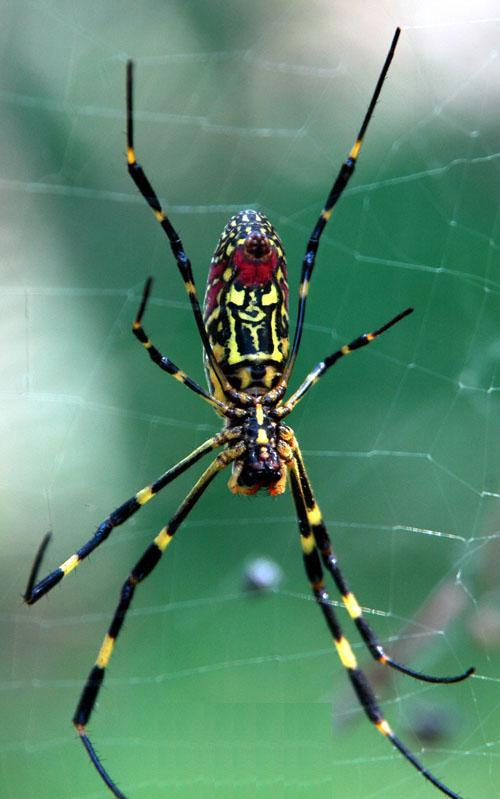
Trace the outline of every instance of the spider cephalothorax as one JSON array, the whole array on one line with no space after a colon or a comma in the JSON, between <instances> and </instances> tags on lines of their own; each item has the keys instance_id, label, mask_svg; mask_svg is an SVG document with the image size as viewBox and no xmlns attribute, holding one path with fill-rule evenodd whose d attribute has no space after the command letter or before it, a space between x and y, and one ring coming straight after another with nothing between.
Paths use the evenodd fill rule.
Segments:
<instances>
[{"instance_id":1,"label":"spider cephalothorax","mask_svg":"<svg viewBox=\"0 0 500 799\"><path fill-rule=\"evenodd\" d=\"M242 456L233 462L233 472L228 484L231 491L235 493L254 494L260 489L266 489L273 496L284 492L286 487L287 456L289 448L287 444L287 434L283 432L282 426L272 419L259 401L246 410L246 416L241 423L242 437L245 443L245 450Z\"/></svg>"},{"instance_id":2,"label":"spider cephalothorax","mask_svg":"<svg viewBox=\"0 0 500 799\"><path fill-rule=\"evenodd\" d=\"M37 576L49 538L42 541L25 590L25 601L32 605L71 572L118 527L138 511L172 481L211 451L219 450L171 518L150 543L125 580L114 615L80 698L72 721L99 775L117 799L126 799L108 773L94 749L86 731L113 649L137 587L154 570L181 524L217 474L231 464L234 469L228 485L234 493L252 494L263 488L271 494L283 493L289 481L296 512L305 569L315 600L322 613L340 659L368 719L427 780L452 799L461 798L428 771L391 730L343 632L325 586L324 573L328 572L349 616L375 661L426 682L449 683L465 679L474 669L452 677L433 677L393 661L375 635L341 572L309 480L300 448L292 429L282 422L320 377L341 358L365 346L409 314L412 309L408 308L372 333L363 334L320 361L289 399L284 398L300 345L308 289L322 232L352 173L401 31L397 29L356 141L340 169L307 244L302 266L295 334L289 351L288 326L288 292L285 256L281 241L265 215L256 211L245 210L230 219L221 236L210 266L203 314L200 307L190 263L182 243L141 166L137 162L133 145L132 61L127 68L127 158L129 173L167 236L189 298L202 343L209 386L208 392L155 347L141 325L151 289L151 277L145 284L142 300L132 330L155 364L203 398L225 419L224 428L113 511L83 546L38 583Z\"/></svg>"}]
</instances>

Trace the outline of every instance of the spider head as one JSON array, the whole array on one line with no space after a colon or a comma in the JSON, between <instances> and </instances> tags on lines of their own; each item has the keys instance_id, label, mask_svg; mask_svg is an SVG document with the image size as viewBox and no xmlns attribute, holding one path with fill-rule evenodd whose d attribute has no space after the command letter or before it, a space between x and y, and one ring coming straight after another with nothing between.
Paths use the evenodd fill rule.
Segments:
<instances>
[{"instance_id":1,"label":"spider head","mask_svg":"<svg viewBox=\"0 0 500 799\"><path fill-rule=\"evenodd\" d=\"M250 412L244 426L244 438L246 449L242 457L235 462L232 475L229 482L229 487L234 493L253 494L262 489L267 489L270 494L282 493L281 487L283 483L284 471L282 462L277 449L277 424L268 417L259 402Z\"/></svg>"},{"instance_id":2,"label":"spider head","mask_svg":"<svg viewBox=\"0 0 500 799\"><path fill-rule=\"evenodd\" d=\"M234 493L253 494L262 489L267 489L271 494L275 493L274 488L281 481L282 475L282 466L277 452L273 447L258 446L250 446L240 464L236 465L235 471L231 479L231 489ZM236 481L232 480L236 475Z\"/></svg>"}]
</instances>

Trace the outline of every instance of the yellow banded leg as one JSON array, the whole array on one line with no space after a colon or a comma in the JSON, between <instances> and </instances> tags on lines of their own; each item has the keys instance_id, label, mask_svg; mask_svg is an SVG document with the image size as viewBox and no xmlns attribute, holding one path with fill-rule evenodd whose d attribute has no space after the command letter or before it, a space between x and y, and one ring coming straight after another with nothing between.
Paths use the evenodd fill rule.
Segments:
<instances>
[{"instance_id":1,"label":"yellow banded leg","mask_svg":"<svg viewBox=\"0 0 500 799\"><path fill-rule=\"evenodd\" d=\"M370 687L358 667L356 659L348 640L343 634L323 582L323 572L309 518L311 513L307 507L298 462L295 457L290 467L290 482L299 525L300 535L306 573L310 582L315 600L322 612L340 660L350 677L357 694L364 709L372 722L376 724L382 722L383 718Z\"/></svg>"},{"instance_id":2,"label":"yellow banded leg","mask_svg":"<svg viewBox=\"0 0 500 799\"><path fill-rule=\"evenodd\" d=\"M213 353L203 320L192 272L191 264L184 250L183 244L176 230L162 208L158 197L142 167L137 161L134 144L133 91L133 62L128 60L127 67L126 96L127 118L127 165L128 171L133 181L153 212L156 219L167 236L170 246L190 300L191 305L195 320L207 357L224 392L229 392L231 387L220 367Z\"/></svg>"},{"instance_id":3,"label":"yellow banded leg","mask_svg":"<svg viewBox=\"0 0 500 799\"><path fill-rule=\"evenodd\" d=\"M65 576L75 569L80 562L80 558L78 554L74 554L64 562L61 564L60 568Z\"/></svg>"},{"instance_id":4,"label":"yellow banded leg","mask_svg":"<svg viewBox=\"0 0 500 799\"><path fill-rule=\"evenodd\" d=\"M314 268L317 252L322 234L330 218L334 207L342 195L354 171L365 133L373 113L391 62L393 57L400 32L398 27L394 36L376 85L375 89L355 142L334 180L326 201L308 241L305 254L303 258L295 332L288 360L284 370L281 382L287 384L294 366L300 344L303 328L309 282Z\"/></svg>"},{"instance_id":5,"label":"yellow banded leg","mask_svg":"<svg viewBox=\"0 0 500 799\"><path fill-rule=\"evenodd\" d=\"M132 326L132 331L134 335L142 345L153 362L166 372L185 385L191 390L200 396L207 402L217 409L221 409L223 412L228 410L228 406L207 392L195 381L191 378L167 357L162 354L152 342L149 338L142 325L142 319L146 309L150 294L152 285L152 278L149 277L144 286L141 302L135 319Z\"/></svg>"},{"instance_id":6,"label":"yellow banded leg","mask_svg":"<svg viewBox=\"0 0 500 799\"><path fill-rule=\"evenodd\" d=\"M387 654L375 633L364 618L361 606L349 586L341 571L336 557L332 551L331 543L318 506L315 499L299 446L295 440L294 447L295 456L297 467L297 476L300 482L306 510L306 517L317 546L320 551L324 568L330 573L341 596L344 605L350 617L354 622L372 657L381 664L389 666L416 679L427 682L445 684L457 682L467 678L475 671L472 667L457 675L443 677L430 675L417 671L397 662Z\"/></svg>"},{"instance_id":7,"label":"yellow banded leg","mask_svg":"<svg viewBox=\"0 0 500 799\"><path fill-rule=\"evenodd\" d=\"M122 799L123 795L107 772L94 749L86 733L86 726L90 718L102 684L116 641L124 622L137 586L151 573L160 560L163 553L172 539L175 532L214 478L226 465L243 453L244 444L238 443L233 447L228 449L215 458L190 491L169 522L158 534L135 565L122 587L119 601L109 628L100 647L95 663L89 674L73 718L73 722L93 764L104 781L117 798Z\"/></svg>"},{"instance_id":8,"label":"yellow banded leg","mask_svg":"<svg viewBox=\"0 0 500 799\"><path fill-rule=\"evenodd\" d=\"M462 799L425 768L407 747L394 734L388 722L383 715L374 693L364 673L358 666L356 658L347 639L343 634L327 592L322 581L321 567L313 534L308 529L308 515L297 460L290 467L290 481L298 519L305 564L307 573L312 585L314 597L322 612L340 660L348 675L357 697L366 715L375 727L414 767L425 778L451 799ZM357 613L357 604L352 594L347 601L353 613Z\"/></svg>"},{"instance_id":9,"label":"yellow banded leg","mask_svg":"<svg viewBox=\"0 0 500 799\"><path fill-rule=\"evenodd\" d=\"M95 665L103 669L107 666L113 650L115 639L113 638L107 633L104 639L98 654Z\"/></svg>"},{"instance_id":10,"label":"yellow banded leg","mask_svg":"<svg viewBox=\"0 0 500 799\"><path fill-rule=\"evenodd\" d=\"M384 332L413 312L413 308L407 308L377 330L373 332L360 335L349 344L345 345L328 356L322 361L317 364L312 371L308 374L303 382L299 387L284 404L276 409L274 413L278 418L283 418L291 412L309 389L324 375L326 371L343 357L367 345L373 341Z\"/></svg>"},{"instance_id":11,"label":"yellow banded leg","mask_svg":"<svg viewBox=\"0 0 500 799\"><path fill-rule=\"evenodd\" d=\"M126 521L162 489L210 451L241 436L241 428L235 427L216 435L206 441L178 463L168 470L150 485L146 486L112 512L99 526L91 538L75 553L62 563L59 567L37 583L37 577L51 535L47 534L42 541L33 563L24 597L27 604L33 604L49 591L74 569L109 536L113 529Z\"/></svg>"}]
</instances>

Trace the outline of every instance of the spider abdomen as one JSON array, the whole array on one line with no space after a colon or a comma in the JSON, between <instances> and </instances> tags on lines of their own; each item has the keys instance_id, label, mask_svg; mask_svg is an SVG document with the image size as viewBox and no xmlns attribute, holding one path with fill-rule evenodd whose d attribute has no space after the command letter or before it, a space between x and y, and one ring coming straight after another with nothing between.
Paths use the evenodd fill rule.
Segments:
<instances>
[{"instance_id":1,"label":"spider abdomen","mask_svg":"<svg viewBox=\"0 0 500 799\"><path fill-rule=\"evenodd\" d=\"M288 353L288 288L285 253L278 235L264 214L251 210L246 210L232 217L222 233L211 261L204 304L204 318L213 352L225 375L235 389L259 395L269 390L280 381ZM205 362L207 377L211 389L219 398L220 388L209 365Z\"/></svg>"}]
</instances>

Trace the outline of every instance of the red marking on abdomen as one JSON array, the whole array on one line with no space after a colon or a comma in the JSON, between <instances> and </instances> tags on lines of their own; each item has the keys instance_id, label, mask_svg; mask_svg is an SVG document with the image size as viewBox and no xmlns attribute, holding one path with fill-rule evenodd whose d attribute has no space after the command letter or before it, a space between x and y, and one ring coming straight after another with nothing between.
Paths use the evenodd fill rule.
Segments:
<instances>
[{"instance_id":1,"label":"red marking on abdomen","mask_svg":"<svg viewBox=\"0 0 500 799\"><path fill-rule=\"evenodd\" d=\"M264 259L260 260L249 258L245 248L237 249L233 256L236 276L243 286L262 285L273 279L277 264L278 259L276 251L272 249L268 256Z\"/></svg>"},{"instance_id":2,"label":"red marking on abdomen","mask_svg":"<svg viewBox=\"0 0 500 799\"><path fill-rule=\"evenodd\" d=\"M207 318L212 312L217 303L217 296L224 284L223 273L227 266L227 260L214 264L213 262L211 265L208 277L208 284L204 304L205 318Z\"/></svg>"}]
</instances>

